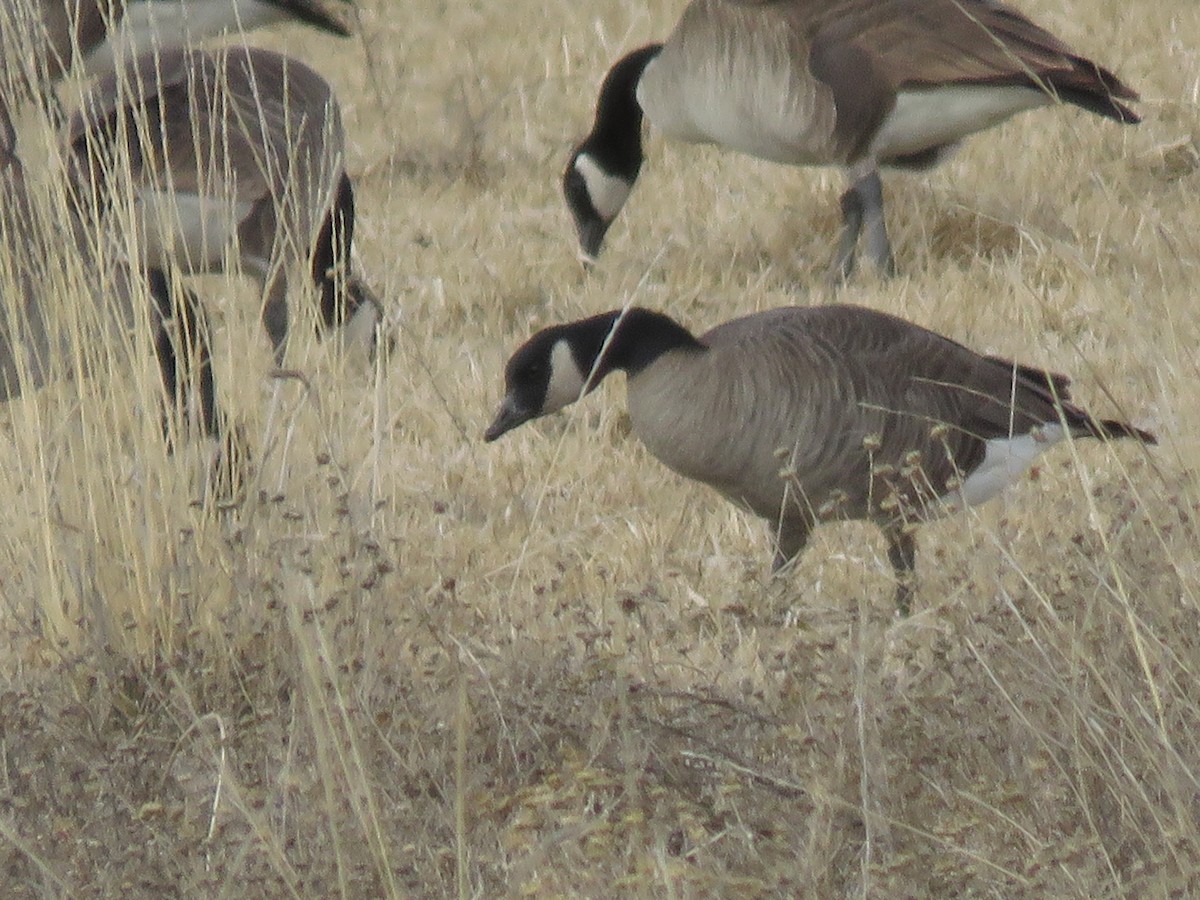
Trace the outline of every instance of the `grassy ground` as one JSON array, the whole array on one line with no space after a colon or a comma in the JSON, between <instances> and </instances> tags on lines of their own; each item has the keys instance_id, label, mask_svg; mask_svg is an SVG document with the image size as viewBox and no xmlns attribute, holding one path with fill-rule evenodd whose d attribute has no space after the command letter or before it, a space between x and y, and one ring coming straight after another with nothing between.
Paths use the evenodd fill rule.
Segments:
<instances>
[{"instance_id":1,"label":"grassy ground","mask_svg":"<svg viewBox=\"0 0 1200 900\"><path fill-rule=\"evenodd\" d=\"M821 528L792 581L771 583L763 525L659 466L629 437L619 378L573 410L486 447L479 438L500 395L503 360L537 326L635 302L664 309L699 329L760 308L829 301L820 279L836 244L838 173L786 169L652 139L643 176L596 271L583 277L557 181L572 141L588 129L596 86L610 60L669 29L680 3L429 4L375 2L362 9L363 42L336 42L295 30L255 39L303 55L335 84L345 109L359 198L361 266L388 304L397 346L377 362L300 335L288 355L305 379L275 379L247 286L212 277L200 285L219 323L219 378L257 456L249 497L232 509L201 505L203 458L162 449L150 357L28 395L0 412L0 892L7 896L303 895L1184 896L1200 891L1200 645L1200 506L1196 299L1200 174L1200 8L1188 0L1129 6L1074 0L1025 7L1071 44L1111 65L1143 93L1144 124L1128 129L1072 110L1039 110L976 139L933 175L888 179L890 224L902 275L884 284L864 272L838 298L899 313L977 347L1076 374L1080 400L1158 431L1161 446L1060 446L1004 500L923 529L915 615L896 622L882 538L866 525Z\"/></svg>"}]
</instances>

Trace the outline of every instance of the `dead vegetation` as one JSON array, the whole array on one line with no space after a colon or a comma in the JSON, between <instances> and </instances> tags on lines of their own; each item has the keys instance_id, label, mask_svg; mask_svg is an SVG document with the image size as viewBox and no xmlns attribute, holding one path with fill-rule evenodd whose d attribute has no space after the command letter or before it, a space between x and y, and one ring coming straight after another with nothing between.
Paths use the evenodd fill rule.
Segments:
<instances>
[{"instance_id":1,"label":"dead vegetation","mask_svg":"<svg viewBox=\"0 0 1200 900\"><path fill-rule=\"evenodd\" d=\"M831 299L817 283L836 239L836 178L650 140L648 166L596 272L581 275L557 179L571 142L587 128L595 86L612 57L668 28L679 9L608 0L598 4L366 4L367 48L292 32L263 39L298 53L334 82L345 108L358 187L363 269L392 307L396 349L373 363L297 332L287 360L305 379L273 379L245 285L214 278L221 383L242 385L235 409L259 468L245 500L228 508L203 499L204 454L194 446L171 458L160 439L152 352L135 341L79 377L22 398L0 411L0 529L0 893L7 897L200 896L1187 896L1200 892L1200 646L1200 568L1196 298L1200 9L1183 0L1121 10L1084 0L1029 11L1142 90L1145 124L1129 130L1070 111L1036 111L974 141L934 175L889 180L891 228L903 274L889 283L862 276L843 298L899 313L978 347L1075 373L1079 398L1158 431L1161 447L1062 447L1004 500L924 529L915 615L896 623L883 544L866 525L823 528L789 584L768 581L769 550L759 524L664 470L628 437L619 385L494 447L481 443L508 351L539 325L638 301L701 327L760 308Z\"/></svg>"}]
</instances>

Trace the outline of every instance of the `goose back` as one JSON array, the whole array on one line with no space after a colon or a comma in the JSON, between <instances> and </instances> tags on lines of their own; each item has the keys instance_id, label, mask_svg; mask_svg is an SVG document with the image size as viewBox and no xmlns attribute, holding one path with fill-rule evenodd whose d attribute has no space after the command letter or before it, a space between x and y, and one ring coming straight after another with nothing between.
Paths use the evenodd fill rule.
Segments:
<instances>
[{"instance_id":1,"label":"goose back","mask_svg":"<svg viewBox=\"0 0 1200 900\"><path fill-rule=\"evenodd\" d=\"M652 453L675 471L707 484L771 521L797 513L809 518L832 501L841 517L889 520L899 515L925 515L935 500L939 509L954 489L984 461L991 441L1020 437L1065 417L1067 426L1083 434L1096 431L1088 416L1070 404L1066 378L980 354L904 320L856 306L775 309L725 323L700 337L707 350L673 350L628 379L629 408L634 430ZM968 503L987 499L994 491L969 493ZM783 467L795 474L788 480L779 477ZM788 483L799 492L788 499Z\"/></svg>"},{"instance_id":2,"label":"goose back","mask_svg":"<svg viewBox=\"0 0 1200 900\"><path fill-rule=\"evenodd\" d=\"M975 0L777 0L761 3L732 0L693 0L656 58L648 65L637 94L650 120L667 135L687 141L717 143L764 159L793 164L848 164L866 156L885 164L910 165L934 162L943 148L1026 109L1063 100L1125 122L1138 118L1118 101L1137 97L1111 72L1073 53L1064 43L1016 11L1000 4Z\"/></svg>"},{"instance_id":3,"label":"goose back","mask_svg":"<svg viewBox=\"0 0 1200 900\"><path fill-rule=\"evenodd\" d=\"M84 183L101 184L126 158L148 242L148 265L182 264L186 271L202 271L218 265L236 233L243 257L254 256L263 268L276 264L282 250L305 258L327 214L342 171L344 136L339 109L327 82L303 64L270 51L241 47L210 51L175 48L137 57L127 68L99 80L71 124L69 139ZM192 198L201 208L191 222L180 198ZM179 247L164 243L178 237Z\"/></svg>"}]
</instances>

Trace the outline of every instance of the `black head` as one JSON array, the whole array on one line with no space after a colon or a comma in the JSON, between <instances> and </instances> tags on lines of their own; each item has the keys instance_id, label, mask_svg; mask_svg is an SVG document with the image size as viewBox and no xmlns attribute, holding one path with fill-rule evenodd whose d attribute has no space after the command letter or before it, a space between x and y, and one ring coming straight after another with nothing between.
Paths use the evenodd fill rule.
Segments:
<instances>
[{"instance_id":1,"label":"black head","mask_svg":"<svg viewBox=\"0 0 1200 900\"><path fill-rule=\"evenodd\" d=\"M638 84L645 67L661 50L661 44L653 44L632 52L615 63L609 71L599 91L592 132L574 150L564 172L562 183L564 197L574 219L581 248L586 258L591 259L598 255L607 231L628 197L638 176L642 160L641 129L643 113L636 96Z\"/></svg>"},{"instance_id":2,"label":"black head","mask_svg":"<svg viewBox=\"0 0 1200 900\"><path fill-rule=\"evenodd\" d=\"M647 367L664 352L680 348L702 349L702 345L684 328L666 315L635 307L624 312L616 310L567 324L549 327L537 333L512 355L505 369L506 394L496 418L483 437L490 442L527 421L560 410L594 388L611 372L620 369L632 375Z\"/></svg>"},{"instance_id":3,"label":"black head","mask_svg":"<svg viewBox=\"0 0 1200 900\"><path fill-rule=\"evenodd\" d=\"M532 419L558 411L573 402L602 379L603 374L598 371L589 386L588 378L617 316L616 311L572 323L552 326L538 332L516 351L507 363L505 374L506 394L495 420L485 433L485 440L489 442Z\"/></svg>"}]
</instances>

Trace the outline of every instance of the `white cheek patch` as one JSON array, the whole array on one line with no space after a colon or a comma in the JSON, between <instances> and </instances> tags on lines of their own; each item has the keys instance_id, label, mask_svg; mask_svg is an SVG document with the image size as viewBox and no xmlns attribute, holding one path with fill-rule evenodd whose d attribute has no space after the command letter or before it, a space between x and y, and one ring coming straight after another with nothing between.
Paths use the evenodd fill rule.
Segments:
<instances>
[{"instance_id":1,"label":"white cheek patch","mask_svg":"<svg viewBox=\"0 0 1200 900\"><path fill-rule=\"evenodd\" d=\"M605 222L611 222L620 210L628 197L632 187L623 177L607 174L590 155L584 153L577 157L574 164L576 170L584 180L592 204L596 211Z\"/></svg>"},{"instance_id":2,"label":"white cheek patch","mask_svg":"<svg viewBox=\"0 0 1200 900\"><path fill-rule=\"evenodd\" d=\"M987 440L984 460L964 481L961 488L950 497L951 505L957 505L955 501L973 506L987 501L1021 478L1037 456L1050 447L1064 439L1065 432L1061 424L1049 423L1033 432L1008 438L999 438Z\"/></svg>"},{"instance_id":3,"label":"white cheek patch","mask_svg":"<svg viewBox=\"0 0 1200 900\"><path fill-rule=\"evenodd\" d=\"M542 413L550 413L556 411L578 400L585 384L586 374L580 372L567 340L559 340L553 347L550 360L551 366L549 382Z\"/></svg>"}]
</instances>

